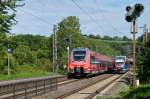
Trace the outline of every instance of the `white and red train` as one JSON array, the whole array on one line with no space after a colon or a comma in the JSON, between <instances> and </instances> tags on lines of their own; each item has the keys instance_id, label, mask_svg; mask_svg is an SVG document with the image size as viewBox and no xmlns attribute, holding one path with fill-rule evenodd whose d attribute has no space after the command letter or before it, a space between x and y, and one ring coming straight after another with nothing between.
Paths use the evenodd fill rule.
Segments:
<instances>
[{"instance_id":1,"label":"white and red train","mask_svg":"<svg viewBox=\"0 0 150 99\"><path fill-rule=\"evenodd\" d=\"M114 66L114 71L117 73L124 73L128 71L129 69L129 61L126 56L116 56L114 60L114 64L115 68Z\"/></svg>"},{"instance_id":2,"label":"white and red train","mask_svg":"<svg viewBox=\"0 0 150 99\"><path fill-rule=\"evenodd\" d=\"M105 55L100 54L90 50L87 48L74 48L70 53L70 55L68 67L68 75L69 77L78 76L85 76L91 74L101 73L114 70L114 62L113 58Z\"/></svg>"}]
</instances>

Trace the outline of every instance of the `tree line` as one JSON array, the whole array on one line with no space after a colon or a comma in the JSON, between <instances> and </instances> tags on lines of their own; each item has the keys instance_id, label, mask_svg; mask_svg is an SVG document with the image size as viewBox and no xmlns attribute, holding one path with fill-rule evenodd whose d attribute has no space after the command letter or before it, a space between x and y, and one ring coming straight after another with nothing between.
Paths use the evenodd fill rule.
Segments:
<instances>
[{"instance_id":1,"label":"tree line","mask_svg":"<svg viewBox=\"0 0 150 99\"><path fill-rule=\"evenodd\" d=\"M125 36L121 37L115 36L113 37L105 35L102 37L101 36L97 34L97 35L90 34L88 35L84 34L83 36L85 36L91 38L104 40L108 40L119 41L131 41L131 39L129 37Z\"/></svg>"}]
</instances>

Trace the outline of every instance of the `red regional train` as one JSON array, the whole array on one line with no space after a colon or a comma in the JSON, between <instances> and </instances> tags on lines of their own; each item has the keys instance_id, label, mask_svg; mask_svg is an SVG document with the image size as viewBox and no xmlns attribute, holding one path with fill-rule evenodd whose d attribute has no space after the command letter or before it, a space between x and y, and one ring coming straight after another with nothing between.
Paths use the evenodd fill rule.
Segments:
<instances>
[{"instance_id":1,"label":"red regional train","mask_svg":"<svg viewBox=\"0 0 150 99\"><path fill-rule=\"evenodd\" d=\"M113 70L114 69L113 58L105 55L100 54L90 50L87 48L74 48L70 53L70 55L68 67L68 77L73 77L86 76L90 74L94 74L101 73Z\"/></svg>"}]
</instances>

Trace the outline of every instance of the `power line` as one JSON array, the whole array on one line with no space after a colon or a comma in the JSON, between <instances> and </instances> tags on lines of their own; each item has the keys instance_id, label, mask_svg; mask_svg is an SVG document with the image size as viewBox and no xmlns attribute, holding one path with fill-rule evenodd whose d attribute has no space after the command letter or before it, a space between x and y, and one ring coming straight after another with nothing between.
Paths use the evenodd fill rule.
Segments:
<instances>
[{"instance_id":1,"label":"power line","mask_svg":"<svg viewBox=\"0 0 150 99\"><path fill-rule=\"evenodd\" d=\"M83 9L73 0L71 0L81 11L93 21L100 29L101 30L105 33L105 32L104 28L100 25L99 24L95 19L91 16Z\"/></svg>"},{"instance_id":2,"label":"power line","mask_svg":"<svg viewBox=\"0 0 150 99\"><path fill-rule=\"evenodd\" d=\"M37 16L26 10L18 8L19 9L23 12L29 15L34 17L44 23L50 25L54 25L52 23L46 22L48 21L41 18L38 16Z\"/></svg>"},{"instance_id":3,"label":"power line","mask_svg":"<svg viewBox=\"0 0 150 99\"><path fill-rule=\"evenodd\" d=\"M19 8L18 7L19 10L35 18L44 23L48 25L52 25L53 27L53 24L48 22L48 21L38 16L37 16L34 14L26 10ZM48 34L46 33L41 33L44 34Z\"/></svg>"},{"instance_id":4,"label":"power line","mask_svg":"<svg viewBox=\"0 0 150 99\"><path fill-rule=\"evenodd\" d=\"M39 4L43 6L49 8L47 9L52 9L49 4L49 6L47 6L42 2L38 2ZM65 17L62 15L58 15L63 18ZM55 14L57 14L56 12Z\"/></svg>"},{"instance_id":5,"label":"power line","mask_svg":"<svg viewBox=\"0 0 150 99\"><path fill-rule=\"evenodd\" d=\"M104 14L103 15L103 11L101 14L103 19L104 17L105 21L108 21L105 23L109 23L109 26L115 31L121 34L121 32L115 27L111 24L110 25L110 21L107 19L106 18ZM95 1L95 5L96 5L100 13L100 10L98 6L98 4L96 0L93 1Z\"/></svg>"}]
</instances>

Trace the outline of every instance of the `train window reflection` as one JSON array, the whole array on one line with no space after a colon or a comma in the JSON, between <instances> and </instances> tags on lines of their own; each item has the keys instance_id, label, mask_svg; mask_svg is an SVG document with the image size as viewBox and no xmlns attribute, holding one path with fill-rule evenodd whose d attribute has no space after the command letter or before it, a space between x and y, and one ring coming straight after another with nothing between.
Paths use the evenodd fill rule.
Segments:
<instances>
[{"instance_id":1,"label":"train window reflection","mask_svg":"<svg viewBox=\"0 0 150 99\"><path fill-rule=\"evenodd\" d=\"M86 52L87 51L74 51L73 53L73 57L74 61L76 61L85 60Z\"/></svg>"}]
</instances>

